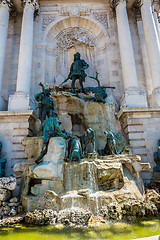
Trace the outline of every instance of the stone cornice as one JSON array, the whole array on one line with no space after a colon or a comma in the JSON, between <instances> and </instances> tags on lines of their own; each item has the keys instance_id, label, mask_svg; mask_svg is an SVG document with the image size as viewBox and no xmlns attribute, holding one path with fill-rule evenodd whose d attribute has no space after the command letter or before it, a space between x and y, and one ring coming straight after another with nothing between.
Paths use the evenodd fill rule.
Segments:
<instances>
[{"instance_id":1,"label":"stone cornice","mask_svg":"<svg viewBox=\"0 0 160 240\"><path fill-rule=\"evenodd\" d=\"M13 5L12 1L10 0L0 0L0 8L2 6L8 8L8 10L11 10Z\"/></svg>"},{"instance_id":2,"label":"stone cornice","mask_svg":"<svg viewBox=\"0 0 160 240\"><path fill-rule=\"evenodd\" d=\"M10 117L14 117L19 119L21 117L31 117L35 119L38 119L38 117L36 113L32 110L28 110L24 111L0 111L0 119L4 119Z\"/></svg>"},{"instance_id":3,"label":"stone cornice","mask_svg":"<svg viewBox=\"0 0 160 240\"><path fill-rule=\"evenodd\" d=\"M144 113L147 114L155 113L160 114L160 107L142 107L136 108L132 107L134 108L121 108L117 115L118 119L119 119L125 114L131 114L131 115L135 113L138 114L142 115L142 117Z\"/></svg>"}]
</instances>

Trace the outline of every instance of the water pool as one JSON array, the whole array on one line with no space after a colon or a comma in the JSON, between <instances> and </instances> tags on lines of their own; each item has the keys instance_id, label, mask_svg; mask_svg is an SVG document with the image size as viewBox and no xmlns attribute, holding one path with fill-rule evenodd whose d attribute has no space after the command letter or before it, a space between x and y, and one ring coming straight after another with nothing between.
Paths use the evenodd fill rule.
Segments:
<instances>
[{"instance_id":1,"label":"water pool","mask_svg":"<svg viewBox=\"0 0 160 240\"><path fill-rule=\"evenodd\" d=\"M61 226L52 226L40 227L21 225L17 225L13 228L14 227L2 228L0 230L0 240L73 240L90 240L94 239L99 240L103 239L116 240L126 240L144 237L147 237L155 235L160 235L160 220L156 219L151 219L153 220L148 220L131 223L124 223L120 222L112 223L105 224L98 227L93 228L81 229L74 229Z\"/></svg>"}]
</instances>

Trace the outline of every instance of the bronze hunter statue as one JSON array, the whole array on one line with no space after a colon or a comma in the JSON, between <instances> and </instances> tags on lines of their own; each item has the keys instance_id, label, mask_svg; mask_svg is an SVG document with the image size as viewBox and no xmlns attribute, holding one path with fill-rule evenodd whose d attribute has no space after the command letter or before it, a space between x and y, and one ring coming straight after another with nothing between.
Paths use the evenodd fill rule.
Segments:
<instances>
[{"instance_id":1,"label":"bronze hunter statue","mask_svg":"<svg viewBox=\"0 0 160 240\"><path fill-rule=\"evenodd\" d=\"M81 90L81 92L85 92L84 91L83 83L85 82L85 78L87 75L85 72L85 68L86 70L89 66L84 60L80 58L80 53L78 52L74 54L74 61L71 65L70 70L70 72L67 79L63 82L62 83L62 84L66 82L70 79L72 80L71 88L71 92L74 93L75 93L75 83L78 78L79 80Z\"/></svg>"},{"instance_id":2,"label":"bronze hunter statue","mask_svg":"<svg viewBox=\"0 0 160 240\"><path fill-rule=\"evenodd\" d=\"M35 95L35 99L38 103L39 113L39 119L41 120L42 124L46 118L50 116L50 110L54 111L56 113L55 107L55 103L53 99L50 97L51 93L51 89L49 88L50 89L45 89L44 85L40 82L39 84L42 88L42 92L38 93Z\"/></svg>"},{"instance_id":3,"label":"bronze hunter statue","mask_svg":"<svg viewBox=\"0 0 160 240\"><path fill-rule=\"evenodd\" d=\"M88 128L86 131L86 133L82 136L80 138L81 143L82 147L82 150L83 154L87 154L88 152L88 145L92 144L91 145L92 149L91 151L92 153L96 153L95 144L95 133L93 129L92 128Z\"/></svg>"}]
</instances>

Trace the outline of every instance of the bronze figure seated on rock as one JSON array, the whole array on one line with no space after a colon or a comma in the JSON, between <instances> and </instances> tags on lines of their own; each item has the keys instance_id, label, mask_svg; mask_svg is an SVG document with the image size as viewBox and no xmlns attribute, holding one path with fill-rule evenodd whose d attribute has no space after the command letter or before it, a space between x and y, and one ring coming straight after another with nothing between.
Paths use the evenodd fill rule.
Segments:
<instances>
[{"instance_id":1,"label":"bronze figure seated on rock","mask_svg":"<svg viewBox=\"0 0 160 240\"><path fill-rule=\"evenodd\" d=\"M41 124L40 129L40 130L43 129L43 145L42 150L39 157L37 158L35 162L38 164L43 161L42 160L42 159L47 152L48 148L48 146L50 138L55 137L64 137L62 138L68 139L70 136L70 134L65 132L65 130L62 131L60 127L60 122L58 117L55 111L50 110L50 117L48 118Z\"/></svg>"}]
</instances>

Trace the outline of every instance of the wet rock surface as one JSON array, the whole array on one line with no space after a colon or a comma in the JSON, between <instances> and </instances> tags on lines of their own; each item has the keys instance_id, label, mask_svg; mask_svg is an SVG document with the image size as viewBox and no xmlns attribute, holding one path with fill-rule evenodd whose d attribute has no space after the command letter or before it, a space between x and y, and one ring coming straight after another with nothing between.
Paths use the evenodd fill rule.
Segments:
<instances>
[{"instance_id":1,"label":"wet rock surface","mask_svg":"<svg viewBox=\"0 0 160 240\"><path fill-rule=\"evenodd\" d=\"M11 191L15 190L16 186L16 178L12 177L2 177L4 178L0 178L0 189L7 189Z\"/></svg>"},{"instance_id":2,"label":"wet rock surface","mask_svg":"<svg viewBox=\"0 0 160 240\"><path fill-rule=\"evenodd\" d=\"M135 199L130 199L125 202L120 202L118 203L116 199L110 198L106 198L105 206L102 206L100 210L97 212L98 216L93 214L88 208L72 207L63 209L58 212L52 209L36 210L27 213L21 217L17 216L13 217L18 213L18 209L22 212L21 205L18 205L17 210L13 207L9 207L10 202L1 202L0 215L4 217L7 216L11 216L0 221L0 227L5 226L13 225L24 221L28 224L37 225L41 226L42 225L56 225L57 227L61 225L67 226L71 226L75 227L82 226L93 227L105 224L110 220L115 221L130 221L142 218L147 219L148 217L159 216L160 210L157 206L157 202L152 200L154 200L153 196L148 198L148 193L150 197L151 196L147 191L143 201ZM77 195L86 199L89 193L88 189L84 189L83 191L77 192ZM55 192L51 191L47 191L46 195L51 198L58 198ZM154 192L156 199L159 199L159 193ZM79 195L80 192L83 196Z\"/></svg>"},{"instance_id":3,"label":"wet rock surface","mask_svg":"<svg viewBox=\"0 0 160 240\"><path fill-rule=\"evenodd\" d=\"M78 208L70 208L72 209L67 209L61 210L58 214L57 218L57 222L60 223L67 225L73 224L78 225L88 225L88 222L90 218L92 215L93 214L89 211L84 209Z\"/></svg>"},{"instance_id":4,"label":"wet rock surface","mask_svg":"<svg viewBox=\"0 0 160 240\"><path fill-rule=\"evenodd\" d=\"M122 213L121 215L122 211L120 205L119 205L115 202L116 203L112 203L107 206L102 207L100 211L101 214L103 218L107 220L111 219L114 220L118 220L122 219Z\"/></svg>"},{"instance_id":5,"label":"wet rock surface","mask_svg":"<svg viewBox=\"0 0 160 240\"><path fill-rule=\"evenodd\" d=\"M29 224L38 225L46 225L55 224L57 217L57 212L52 210L53 209L45 209L41 211L40 210L36 210L33 212L28 212L25 216L25 222Z\"/></svg>"},{"instance_id":6,"label":"wet rock surface","mask_svg":"<svg viewBox=\"0 0 160 240\"><path fill-rule=\"evenodd\" d=\"M9 226L17 224L24 222L24 215L22 216L16 216L7 218L0 220L0 227Z\"/></svg>"},{"instance_id":7,"label":"wet rock surface","mask_svg":"<svg viewBox=\"0 0 160 240\"><path fill-rule=\"evenodd\" d=\"M16 178L14 177L2 177L4 178L0 178L0 217L1 219L9 216L14 216L18 214L23 212L23 208L20 204L17 197L12 197L12 191L15 190L16 186Z\"/></svg>"},{"instance_id":8,"label":"wet rock surface","mask_svg":"<svg viewBox=\"0 0 160 240\"><path fill-rule=\"evenodd\" d=\"M7 189L0 189L0 201L6 201L10 199L11 195L11 191Z\"/></svg>"},{"instance_id":9,"label":"wet rock surface","mask_svg":"<svg viewBox=\"0 0 160 240\"><path fill-rule=\"evenodd\" d=\"M89 189L80 189L79 191L78 189L78 194L86 197L91 194L91 190Z\"/></svg>"}]
</instances>

